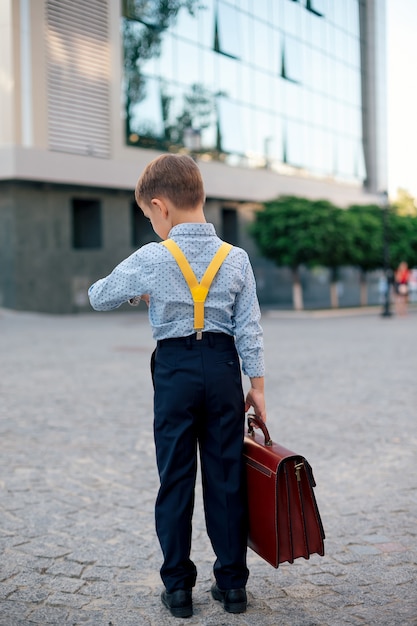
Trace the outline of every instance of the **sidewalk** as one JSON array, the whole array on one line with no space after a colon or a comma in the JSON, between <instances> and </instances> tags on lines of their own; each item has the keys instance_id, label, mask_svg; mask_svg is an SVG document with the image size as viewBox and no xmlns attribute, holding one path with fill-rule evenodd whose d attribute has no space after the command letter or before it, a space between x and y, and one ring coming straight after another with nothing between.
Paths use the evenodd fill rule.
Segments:
<instances>
[{"instance_id":1,"label":"sidewalk","mask_svg":"<svg viewBox=\"0 0 417 626\"><path fill-rule=\"evenodd\" d=\"M272 438L306 456L312 466L317 483L316 494L326 533L326 555L272 568L249 550L248 612L237 616L227 614L210 596L213 554L205 532L200 485L197 490L192 555L200 572L194 594L195 616L185 621L173 618L160 602L160 554L154 530L153 506L158 486L152 438L152 388L148 369L153 343L145 312L55 316L0 311L0 626L56 625L87 626L166 626L183 623L193 626L264 626L417 625L416 548L417 508L417 316L413 313L404 318L381 318L378 308L374 314L335 316L265 312L263 320L266 344L268 424Z\"/></svg>"}]
</instances>

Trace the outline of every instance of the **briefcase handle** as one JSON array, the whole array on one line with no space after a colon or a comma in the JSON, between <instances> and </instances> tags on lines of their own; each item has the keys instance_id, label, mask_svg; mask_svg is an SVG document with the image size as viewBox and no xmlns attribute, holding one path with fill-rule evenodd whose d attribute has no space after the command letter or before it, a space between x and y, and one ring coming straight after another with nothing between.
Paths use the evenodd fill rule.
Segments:
<instances>
[{"instance_id":1,"label":"briefcase handle","mask_svg":"<svg viewBox=\"0 0 417 626\"><path fill-rule=\"evenodd\" d=\"M254 428L253 424L256 424L262 431L264 435L265 439L265 446L272 446L272 440L269 434L269 432L264 421L260 418L254 414L248 414L248 435L254 435Z\"/></svg>"}]
</instances>

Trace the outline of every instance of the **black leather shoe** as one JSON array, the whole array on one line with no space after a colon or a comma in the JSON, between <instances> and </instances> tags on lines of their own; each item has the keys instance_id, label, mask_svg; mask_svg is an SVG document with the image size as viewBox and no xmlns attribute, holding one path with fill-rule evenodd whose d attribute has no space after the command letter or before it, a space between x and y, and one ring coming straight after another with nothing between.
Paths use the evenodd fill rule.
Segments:
<instances>
[{"instance_id":1,"label":"black leather shoe","mask_svg":"<svg viewBox=\"0 0 417 626\"><path fill-rule=\"evenodd\" d=\"M246 611L247 605L247 596L245 588L238 589L224 590L219 589L215 582L212 586L211 591L213 598L218 601L222 602L225 611L232 613L242 613Z\"/></svg>"},{"instance_id":2,"label":"black leather shoe","mask_svg":"<svg viewBox=\"0 0 417 626\"><path fill-rule=\"evenodd\" d=\"M174 617L185 618L189 617L193 615L192 594L191 590L177 590L171 593L164 590L161 595L161 600L165 607L169 609L171 613Z\"/></svg>"}]
</instances>

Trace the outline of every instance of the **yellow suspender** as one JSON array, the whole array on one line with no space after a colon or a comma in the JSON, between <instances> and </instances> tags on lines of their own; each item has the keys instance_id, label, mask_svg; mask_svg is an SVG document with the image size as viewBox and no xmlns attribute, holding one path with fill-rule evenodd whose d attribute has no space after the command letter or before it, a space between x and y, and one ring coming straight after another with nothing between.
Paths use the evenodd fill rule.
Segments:
<instances>
[{"instance_id":1,"label":"yellow suspender","mask_svg":"<svg viewBox=\"0 0 417 626\"><path fill-rule=\"evenodd\" d=\"M201 338L201 332L204 328L204 305L209 289L214 278L223 262L232 248L232 245L224 242L217 251L205 272L200 283L198 283L197 279L189 263L181 249L172 238L161 242L171 253L178 264L190 290L194 304L194 328L197 332L199 338Z\"/></svg>"}]
</instances>

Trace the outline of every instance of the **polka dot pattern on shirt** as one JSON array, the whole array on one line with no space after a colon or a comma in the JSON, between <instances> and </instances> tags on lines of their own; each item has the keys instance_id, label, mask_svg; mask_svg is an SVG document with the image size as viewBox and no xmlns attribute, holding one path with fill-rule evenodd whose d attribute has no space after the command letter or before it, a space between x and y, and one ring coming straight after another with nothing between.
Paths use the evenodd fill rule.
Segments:
<instances>
[{"instance_id":1,"label":"polka dot pattern on shirt","mask_svg":"<svg viewBox=\"0 0 417 626\"><path fill-rule=\"evenodd\" d=\"M176 261L170 252L163 245L153 242L142 247L118 265L109 276L99 280L90 287L89 295L92 306L97 310L111 310L134 297L146 294L150 295L149 317L155 339L186 336L194 333L194 305L189 288ZM237 350L241 358L243 372L252 377L264 375L263 343L259 306L256 294L256 286L252 268L247 253L241 248L233 247L215 276L205 303L205 331L223 332L235 336ZM222 242L217 236L213 225L205 223L176 225L168 235L181 247L199 282Z\"/></svg>"}]
</instances>

